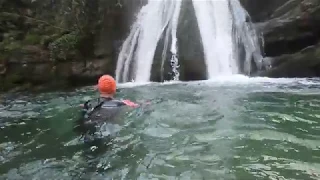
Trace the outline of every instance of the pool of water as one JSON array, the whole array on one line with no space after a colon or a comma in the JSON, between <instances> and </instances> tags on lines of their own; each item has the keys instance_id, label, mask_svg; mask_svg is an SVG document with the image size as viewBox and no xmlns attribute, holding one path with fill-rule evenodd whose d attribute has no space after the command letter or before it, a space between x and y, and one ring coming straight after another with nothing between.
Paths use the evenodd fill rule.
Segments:
<instances>
[{"instance_id":1,"label":"pool of water","mask_svg":"<svg viewBox=\"0 0 320 180\"><path fill-rule=\"evenodd\" d=\"M316 79L277 79L236 77L232 78L193 82L181 82L160 84L156 83L142 84L122 84L116 97L135 100L139 102L150 101L151 104L128 112L123 119L123 127L114 137L108 138L100 144L84 144L72 129L79 116L79 104L88 99L98 96L90 87L68 92L43 93L35 95L29 94L4 94L0 106L0 179L184 179L244 179L320 179L320 81Z\"/></svg>"}]
</instances>

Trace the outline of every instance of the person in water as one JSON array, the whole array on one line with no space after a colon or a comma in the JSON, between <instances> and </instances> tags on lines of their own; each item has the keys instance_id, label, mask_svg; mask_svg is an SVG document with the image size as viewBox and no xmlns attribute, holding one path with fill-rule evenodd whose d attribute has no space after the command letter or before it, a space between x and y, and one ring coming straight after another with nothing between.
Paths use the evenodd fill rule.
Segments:
<instances>
[{"instance_id":1,"label":"person in water","mask_svg":"<svg viewBox=\"0 0 320 180\"><path fill-rule=\"evenodd\" d=\"M97 99L87 101L82 105L82 116L80 120L78 120L78 124L76 127L77 130L80 131L85 141L90 141L95 139L96 135L104 131L108 131L108 134L112 134L120 128L119 123L121 124L121 121L119 121L119 116L121 116L121 113L126 111L127 108L136 108L140 106L140 105L129 100L118 100L114 98L116 91L116 83L113 77L109 75L104 75L99 78L98 82L97 89L100 95Z\"/></svg>"}]
</instances>

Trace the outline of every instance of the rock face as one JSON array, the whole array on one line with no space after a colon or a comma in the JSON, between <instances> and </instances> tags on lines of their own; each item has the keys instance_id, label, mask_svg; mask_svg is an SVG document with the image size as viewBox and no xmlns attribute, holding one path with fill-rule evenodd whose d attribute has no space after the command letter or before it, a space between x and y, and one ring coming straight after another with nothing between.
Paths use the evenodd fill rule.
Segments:
<instances>
[{"instance_id":1,"label":"rock face","mask_svg":"<svg viewBox=\"0 0 320 180\"><path fill-rule=\"evenodd\" d=\"M131 15L146 1L142 0L133 1L129 0L54 0L0 0L0 90L8 90L17 87L32 87L36 85L52 86L59 88L63 86L91 83L95 82L97 77L105 73L113 74L115 69L117 53L122 41L125 37L134 16Z\"/></svg>"},{"instance_id":2,"label":"rock face","mask_svg":"<svg viewBox=\"0 0 320 180\"><path fill-rule=\"evenodd\" d=\"M179 31L178 37L179 57L179 61L181 65L180 70L181 77L179 78L183 81L197 80L201 80L206 79L207 75L207 69L205 64L202 41L199 28L197 19L195 15L195 11L191 0L184 0L184 3L182 3L181 11L178 28L178 33Z\"/></svg>"},{"instance_id":3,"label":"rock face","mask_svg":"<svg viewBox=\"0 0 320 180\"><path fill-rule=\"evenodd\" d=\"M274 77L312 77L320 75L319 62L319 52L318 54L320 35L320 0L272 0L261 3L264 6L257 4L250 4L248 0L243 0L243 4L252 16L255 23L258 29L263 32L265 41L265 70L256 74L259 75ZM254 9L259 9L259 11L255 11Z\"/></svg>"},{"instance_id":4,"label":"rock face","mask_svg":"<svg viewBox=\"0 0 320 180\"><path fill-rule=\"evenodd\" d=\"M261 72L260 75L265 76L276 78L279 77L319 77L320 75L320 44L318 44L314 46L311 46L296 53L282 55L275 58L266 58L265 61L271 61L267 63L273 65L273 67L272 68L268 68L268 70Z\"/></svg>"},{"instance_id":5,"label":"rock face","mask_svg":"<svg viewBox=\"0 0 320 180\"><path fill-rule=\"evenodd\" d=\"M251 16L252 20L253 23L259 22L266 21L270 19L275 10L290 0L270 0L262 2L263 1L247 0L240 0L241 3Z\"/></svg>"}]
</instances>

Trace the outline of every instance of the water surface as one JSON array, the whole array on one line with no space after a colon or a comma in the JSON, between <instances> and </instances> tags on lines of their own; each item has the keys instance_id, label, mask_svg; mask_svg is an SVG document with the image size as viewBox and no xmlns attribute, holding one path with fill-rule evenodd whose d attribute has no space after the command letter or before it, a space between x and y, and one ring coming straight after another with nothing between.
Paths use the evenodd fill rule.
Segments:
<instances>
[{"instance_id":1,"label":"water surface","mask_svg":"<svg viewBox=\"0 0 320 180\"><path fill-rule=\"evenodd\" d=\"M79 104L89 98L96 97L96 93L89 88L83 88L73 92L67 92L45 93L37 95L4 95L0 110L0 179L141 179L241 179L245 180L254 179L320 179L320 82L316 79L299 79L233 78L187 83L174 83L160 84L154 83L137 86L126 84L120 86L119 98L128 98L138 101L151 101L151 105L128 112L124 119L124 126L114 138L107 139L101 144L85 145L79 139L79 135L71 129L79 116Z\"/></svg>"}]
</instances>

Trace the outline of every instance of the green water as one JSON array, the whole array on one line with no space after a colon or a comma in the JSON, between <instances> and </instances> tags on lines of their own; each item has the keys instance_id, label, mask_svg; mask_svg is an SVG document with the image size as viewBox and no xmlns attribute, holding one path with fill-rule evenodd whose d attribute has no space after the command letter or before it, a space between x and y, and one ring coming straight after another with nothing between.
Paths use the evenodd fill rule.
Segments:
<instances>
[{"instance_id":1,"label":"green water","mask_svg":"<svg viewBox=\"0 0 320 180\"><path fill-rule=\"evenodd\" d=\"M184 179L241 179L245 180L256 179L320 179L320 83L315 80L311 81L303 80L248 80L248 82L237 83L227 82L201 82L170 84L163 85L153 84L129 88L123 87L117 97L141 101L151 100L152 104L129 112L123 120L124 124L122 129L115 137L95 146L87 145L78 140L80 136L72 130L74 122L79 116L79 110L77 106L87 98L96 97L96 93L89 88L85 88L72 92L46 93L38 95L5 95L0 109L0 179Z\"/></svg>"}]
</instances>

